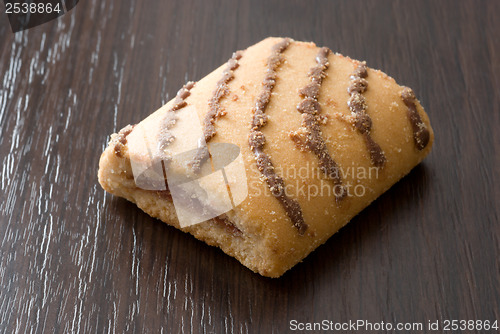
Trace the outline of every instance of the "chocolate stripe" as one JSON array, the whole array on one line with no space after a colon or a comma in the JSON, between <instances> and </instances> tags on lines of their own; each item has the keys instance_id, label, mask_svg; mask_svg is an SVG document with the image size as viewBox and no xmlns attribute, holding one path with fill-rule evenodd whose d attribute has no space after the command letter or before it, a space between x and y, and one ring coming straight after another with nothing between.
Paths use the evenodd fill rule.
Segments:
<instances>
[{"instance_id":1,"label":"chocolate stripe","mask_svg":"<svg viewBox=\"0 0 500 334\"><path fill-rule=\"evenodd\" d=\"M309 74L311 82L299 90L299 94L304 98L297 107L297 110L302 113L303 122L303 128L305 128L306 135L302 145L298 132L291 132L291 139L300 146L308 149L314 153L319 159L319 166L324 175L333 181L336 187L335 192L336 200L340 201L347 193L344 187L342 187L342 182L337 164L330 155L322 135L318 119L321 108L318 102L319 91L323 80L326 76L326 71L329 67L328 56L331 52L327 47L322 47L316 56L316 66L310 69Z\"/></svg>"},{"instance_id":2,"label":"chocolate stripe","mask_svg":"<svg viewBox=\"0 0 500 334\"><path fill-rule=\"evenodd\" d=\"M416 108L415 102L416 98L412 90L408 87L404 87L401 93L401 97L406 105L408 109L408 117L412 126L414 141L415 145L418 150L423 150L427 146L430 139L430 134L425 124L422 120Z\"/></svg>"},{"instance_id":3,"label":"chocolate stripe","mask_svg":"<svg viewBox=\"0 0 500 334\"><path fill-rule=\"evenodd\" d=\"M163 153L164 149L172 143L175 139L174 135L169 131L176 123L177 119L176 112L186 106L188 104L185 100L190 94L190 90L194 87L195 83L193 82L189 82L181 88L177 93L173 106L167 111L162 121L161 120L160 130L158 136L158 148L157 146L159 157L166 158Z\"/></svg>"},{"instance_id":4,"label":"chocolate stripe","mask_svg":"<svg viewBox=\"0 0 500 334\"><path fill-rule=\"evenodd\" d=\"M127 143L127 137L132 131L135 126L136 125L127 125L127 126L120 130L118 134L115 139L116 144L115 142L114 151L117 157L123 158L123 152L124 148Z\"/></svg>"},{"instance_id":5,"label":"chocolate stripe","mask_svg":"<svg viewBox=\"0 0 500 334\"><path fill-rule=\"evenodd\" d=\"M351 84L348 88L348 92L350 96L347 103L351 112L349 119L351 122L363 136L370 155L372 164L378 167L383 167L386 160L384 153L379 145L375 142L371 136L372 121L370 117L366 112L367 106L365 98L362 94L367 88L368 84L366 78L368 75L367 68L365 62L361 62L351 75Z\"/></svg>"},{"instance_id":6,"label":"chocolate stripe","mask_svg":"<svg viewBox=\"0 0 500 334\"><path fill-rule=\"evenodd\" d=\"M285 212L301 235L306 231L307 225L304 220L301 207L297 201L287 196L285 192L285 182L275 171L273 164L269 156L264 151L265 137L261 130L266 124L268 119L265 112L270 100L272 91L275 87L277 75L276 71L284 59L282 55L292 40L285 38L273 46L271 55L267 58L267 70L266 75L262 83L263 89L260 94L255 103L249 138L249 145L255 157L257 166L270 188L271 192L284 208Z\"/></svg>"},{"instance_id":7,"label":"chocolate stripe","mask_svg":"<svg viewBox=\"0 0 500 334\"><path fill-rule=\"evenodd\" d=\"M225 115L226 113L220 104L221 99L229 93L228 83L235 77L233 71L239 67L239 61L243 54L242 50L233 53L232 57L228 60L227 65L222 74L222 78L219 80L211 98L208 103L209 109L203 121L203 134L205 143L199 146L194 158L189 164L192 168L194 172L199 172L203 163L209 156L209 152L206 144L216 135L215 123L216 119Z\"/></svg>"}]
</instances>

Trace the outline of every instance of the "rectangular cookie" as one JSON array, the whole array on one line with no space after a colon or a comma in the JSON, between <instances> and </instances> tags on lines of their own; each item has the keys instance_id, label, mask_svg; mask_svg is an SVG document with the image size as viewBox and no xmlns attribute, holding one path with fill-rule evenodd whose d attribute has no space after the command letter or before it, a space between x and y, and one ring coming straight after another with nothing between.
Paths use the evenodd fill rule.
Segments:
<instances>
[{"instance_id":1,"label":"rectangular cookie","mask_svg":"<svg viewBox=\"0 0 500 334\"><path fill-rule=\"evenodd\" d=\"M235 52L226 63L196 83L188 82L172 100L138 124L126 127L112 136L108 146L101 156L98 175L100 184L106 191L129 200L153 217L191 234L210 245L217 246L253 271L269 277L279 277L324 242L364 208L405 175L429 153L434 137L428 117L411 89L400 86L390 77L379 71L368 68L364 63L333 53L327 48L286 38L268 38L242 51Z\"/></svg>"}]
</instances>

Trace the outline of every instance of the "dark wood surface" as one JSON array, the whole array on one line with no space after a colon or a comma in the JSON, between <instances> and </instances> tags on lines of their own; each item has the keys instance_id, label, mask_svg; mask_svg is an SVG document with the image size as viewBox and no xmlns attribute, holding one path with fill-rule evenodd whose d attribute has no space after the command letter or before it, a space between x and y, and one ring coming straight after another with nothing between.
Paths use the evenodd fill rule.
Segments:
<instances>
[{"instance_id":1,"label":"dark wood surface","mask_svg":"<svg viewBox=\"0 0 500 334\"><path fill-rule=\"evenodd\" d=\"M500 134L500 1L149 1L87 0L59 19L14 35L2 10L0 17L0 332L159 333L288 333L290 320L302 322L365 320L373 322L423 322L451 319L500 320ZM385 71L400 83L413 88L430 116L437 140L428 158L321 247L280 279L267 279L253 273L225 254L147 216L132 204L105 193L96 182L98 159L111 133L128 124L137 122L169 100L186 80L197 80L227 60L233 50L244 48L268 36L289 36L299 40L311 40Z\"/></svg>"}]
</instances>

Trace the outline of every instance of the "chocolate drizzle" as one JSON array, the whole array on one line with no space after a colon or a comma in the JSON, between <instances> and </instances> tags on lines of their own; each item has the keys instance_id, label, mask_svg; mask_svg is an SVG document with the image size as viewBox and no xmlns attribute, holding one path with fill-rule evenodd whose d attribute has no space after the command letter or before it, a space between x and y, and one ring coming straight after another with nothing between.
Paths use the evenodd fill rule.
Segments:
<instances>
[{"instance_id":1,"label":"chocolate drizzle","mask_svg":"<svg viewBox=\"0 0 500 334\"><path fill-rule=\"evenodd\" d=\"M123 150L124 148L127 143L127 137L132 131L135 125L127 125L127 126L120 130L118 134L115 139L116 143L115 142L114 149L115 155L121 158L123 158Z\"/></svg>"},{"instance_id":2,"label":"chocolate drizzle","mask_svg":"<svg viewBox=\"0 0 500 334\"><path fill-rule=\"evenodd\" d=\"M199 172L202 164L209 156L209 152L206 144L216 135L215 120L227 114L220 104L221 99L229 93L228 83L235 77L233 71L239 67L239 60L243 56L243 51L236 51L232 56L227 63L227 65L222 74L222 78L219 80L211 98L208 103L209 109L204 119L203 124L204 128L203 129L204 143L199 145L198 149L193 160L189 163L194 172Z\"/></svg>"},{"instance_id":3,"label":"chocolate drizzle","mask_svg":"<svg viewBox=\"0 0 500 334\"><path fill-rule=\"evenodd\" d=\"M291 43L290 38L284 38L273 46L271 55L267 58L267 68L266 75L262 83L263 88L255 103L249 138L249 145L255 157L257 166L270 188L272 194L280 203L284 207L285 212L301 235L306 231L307 225L304 220L301 207L297 201L287 196L285 192L285 184L283 179L276 172L269 156L264 152L265 136L261 130L266 125L268 118L265 112L270 100L272 91L275 87L277 75L276 71L283 60L282 54Z\"/></svg>"},{"instance_id":4,"label":"chocolate drizzle","mask_svg":"<svg viewBox=\"0 0 500 334\"><path fill-rule=\"evenodd\" d=\"M158 138L158 145L159 157L166 158L163 153L164 149L172 143L175 139L174 135L169 131L176 123L177 119L176 112L186 106L188 104L185 100L190 94L190 90L194 87L195 83L193 82L189 82L181 88L177 93L173 106L167 111L161 123Z\"/></svg>"},{"instance_id":5,"label":"chocolate drizzle","mask_svg":"<svg viewBox=\"0 0 500 334\"><path fill-rule=\"evenodd\" d=\"M225 231L235 237L241 237L244 233L233 223L224 215L213 217L212 221L219 226L225 229Z\"/></svg>"},{"instance_id":6,"label":"chocolate drizzle","mask_svg":"<svg viewBox=\"0 0 500 334\"><path fill-rule=\"evenodd\" d=\"M415 102L416 98L412 90L408 87L404 87L401 93L401 97L406 105L408 109L408 117L412 126L414 141L415 145L418 150L422 150L428 145L430 138L430 134L425 124L422 120L416 108Z\"/></svg>"},{"instance_id":7,"label":"chocolate drizzle","mask_svg":"<svg viewBox=\"0 0 500 334\"><path fill-rule=\"evenodd\" d=\"M339 201L347 195L346 189L342 186L342 181L339 172L338 166L329 153L322 135L319 123L319 115L321 108L318 102L319 91L323 80L326 76L326 71L329 67L328 56L331 52L327 47L322 47L316 56L316 66L310 69L309 74L311 82L299 90L299 94L304 98L297 107L297 110L302 113L302 118L303 128L300 129L305 138L301 138L299 132L292 132L290 135L293 141L298 145L301 150L307 149L311 151L318 157L320 169L327 178L333 180L335 186L341 190L335 192L336 200Z\"/></svg>"},{"instance_id":8,"label":"chocolate drizzle","mask_svg":"<svg viewBox=\"0 0 500 334\"><path fill-rule=\"evenodd\" d=\"M347 89L350 96L347 103L351 112L351 116L347 118L357 129L363 136L367 147L370 154L370 158L373 165L379 167L383 167L386 160L384 153L379 145L375 142L371 136L372 121L370 117L366 112L367 106L366 101L362 93L366 91L368 84L366 78L368 75L366 64L365 62L361 62L351 75L351 84Z\"/></svg>"}]
</instances>

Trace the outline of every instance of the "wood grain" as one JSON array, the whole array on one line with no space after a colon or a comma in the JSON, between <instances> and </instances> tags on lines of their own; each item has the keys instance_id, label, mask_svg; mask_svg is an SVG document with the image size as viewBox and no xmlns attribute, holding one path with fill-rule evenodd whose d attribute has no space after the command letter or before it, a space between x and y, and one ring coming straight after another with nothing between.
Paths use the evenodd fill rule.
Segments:
<instances>
[{"instance_id":1,"label":"wood grain","mask_svg":"<svg viewBox=\"0 0 500 334\"><path fill-rule=\"evenodd\" d=\"M0 296L0 332L76 333L288 333L290 319L302 322L329 320L340 322L361 319L390 322L466 319L500 320L500 131L500 26L498 1L249 1L187 1L83 0L69 13L56 20L14 35L3 12L0 16ZM280 280L267 279L254 274L223 253L153 219L128 202L105 194L96 181L97 162L110 134L129 123L136 123L170 99L186 81L199 79L227 60L233 50L242 49L268 36L289 36L299 40L311 40L382 70L414 90L430 116L437 138L430 157Z\"/></svg>"}]
</instances>

